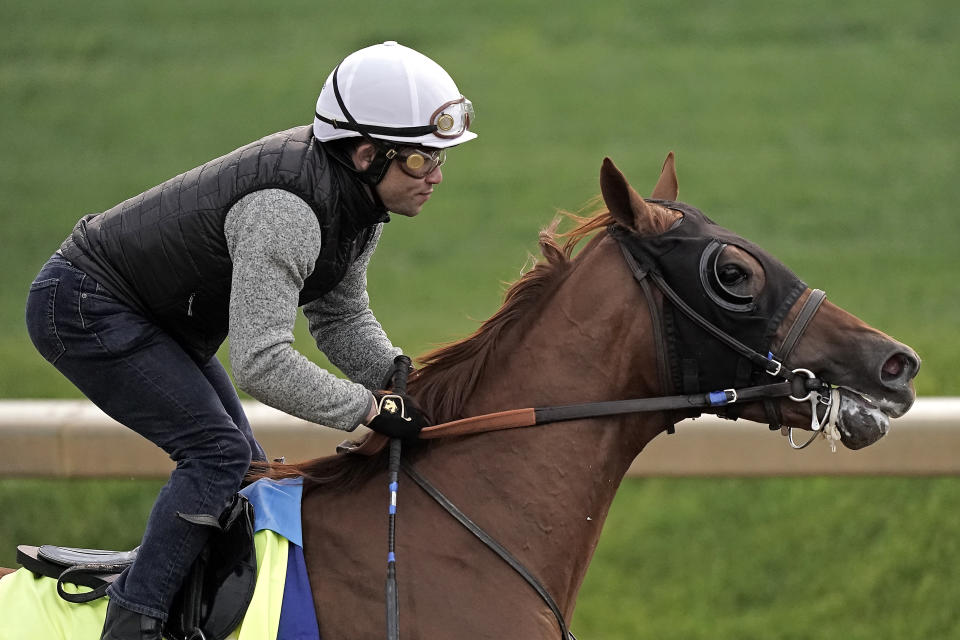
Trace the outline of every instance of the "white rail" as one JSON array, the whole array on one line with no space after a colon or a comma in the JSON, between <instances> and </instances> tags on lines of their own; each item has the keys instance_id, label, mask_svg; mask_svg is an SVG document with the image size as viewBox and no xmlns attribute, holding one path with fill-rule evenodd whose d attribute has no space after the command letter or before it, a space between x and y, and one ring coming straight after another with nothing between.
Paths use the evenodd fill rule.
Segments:
<instances>
[{"instance_id":1,"label":"white rail","mask_svg":"<svg viewBox=\"0 0 960 640\"><path fill-rule=\"evenodd\" d=\"M826 443L816 443L804 451L791 451L782 437L755 423L723 421L710 416L678 424L676 435L659 435L634 462L629 473L644 476L741 475L753 476L827 474L832 475L865 474L927 475L960 473L960 398L921 398L906 417L893 421L890 433L878 443L855 453L842 448L832 455ZM164 476L173 468L172 462L155 446L106 416L89 402L81 400L0 400L0 476L44 476L67 477L111 476ZM270 457L286 456L288 461L299 461L332 454L336 445L346 438L359 437L299 420L256 402L243 403L258 438Z\"/></svg>"}]
</instances>

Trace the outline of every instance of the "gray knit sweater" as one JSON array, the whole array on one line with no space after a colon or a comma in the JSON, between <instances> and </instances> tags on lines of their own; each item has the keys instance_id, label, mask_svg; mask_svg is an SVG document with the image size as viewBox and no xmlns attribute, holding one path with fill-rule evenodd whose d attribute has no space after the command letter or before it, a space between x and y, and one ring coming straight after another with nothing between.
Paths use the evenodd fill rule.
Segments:
<instances>
[{"instance_id":1,"label":"gray knit sweater","mask_svg":"<svg viewBox=\"0 0 960 640\"><path fill-rule=\"evenodd\" d=\"M320 227L310 206L298 196L284 190L266 189L250 193L233 205L226 216L224 230L233 268L229 318L230 360L237 385L259 401L292 415L342 430L352 430L365 419L373 398L370 389L378 389L400 350L393 346L370 309L365 273L382 231L382 224L377 228L363 254L350 267L337 287L321 298L302 307L318 347L350 380L342 379L315 364L293 348L293 332L298 306L298 296L304 281L312 272L321 248Z\"/></svg>"}]
</instances>

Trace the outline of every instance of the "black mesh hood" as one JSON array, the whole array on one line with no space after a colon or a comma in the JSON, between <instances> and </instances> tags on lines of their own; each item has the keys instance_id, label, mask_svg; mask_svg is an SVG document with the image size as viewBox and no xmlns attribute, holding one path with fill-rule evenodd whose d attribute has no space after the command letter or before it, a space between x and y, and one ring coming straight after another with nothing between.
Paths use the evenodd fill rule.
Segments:
<instances>
[{"instance_id":1,"label":"black mesh hood","mask_svg":"<svg viewBox=\"0 0 960 640\"><path fill-rule=\"evenodd\" d=\"M659 274L684 302L709 322L761 354L768 354L774 335L787 313L807 287L794 273L763 249L715 223L696 208L680 202L648 200L653 203L681 212L685 217L665 233L649 236L641 236L614 225L609 232L623 244L644 270ZM747 384L754 375L754 366L744 357L731 358L731 348L713 337L669 302L664 302L664 320L671 372L676 388L685 393L707 392ZM723 244L736 246L749 253L760 262L765 271L765 288L755 297L741 300L720 296L710 287L709 275L703 271L710 263L711 253L719 251Z\"/></svg>"}]
</instances>

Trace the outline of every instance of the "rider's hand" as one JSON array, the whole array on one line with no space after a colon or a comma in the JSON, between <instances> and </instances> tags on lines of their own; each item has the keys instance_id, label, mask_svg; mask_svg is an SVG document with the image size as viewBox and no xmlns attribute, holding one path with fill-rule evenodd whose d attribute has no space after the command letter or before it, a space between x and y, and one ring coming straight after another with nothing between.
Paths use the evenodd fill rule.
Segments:
<instances>
[{"instance_id":1,"label":"rider's hand","mask_svg":"<svg viewBox=\"0 0 960 640\"><path fill-rule=\"evenodd\" d=\"M367 424L368 428L393 438L416 439L422 429L430 424L428 420L410 396L400 393L380 390L374 392L374 397L376 414Z\"/></svg>"}]
</instances>

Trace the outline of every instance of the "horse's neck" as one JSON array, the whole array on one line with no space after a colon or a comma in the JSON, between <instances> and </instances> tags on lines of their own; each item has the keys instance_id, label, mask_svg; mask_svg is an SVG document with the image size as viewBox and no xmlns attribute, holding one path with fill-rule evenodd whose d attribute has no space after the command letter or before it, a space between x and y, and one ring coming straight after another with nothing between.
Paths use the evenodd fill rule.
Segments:
<instances>
[{"instance_id":1,"label":"horse's neck","mask_svg":"<svg viewBox=\"0 0 960 640\"><path fill-rule=\"evenodd\" d=\"M499 339L499 346L492 360L485 363L483 375L468 401L463 415L474 415L502 409L618 399L659 393L658 370L651 318L641 289L633 280L614 241L606 237L584 249L553 294L535 311L536 317L527 319Z\"/></svg>"},{"instance_id":2,"label":"horse's neck","mask_svg":"<svg viewBox=\"0 0 960 640\"><path fill-rule=\"evenodd\" d=\"M472 483L474 508L500 512L489 519L501 525L491 533L522 558L569 613L618 485L635 455L663 426L655 416L587 420L505 431L438 445L429 465L449 468L436 470L437 477L457 477L456 483ZM618 399L655 394L656 365L646 304L627 274L619 256L595 251L574 269L523 335L506 336L501 352L472 395L464 414L473 415L515 408Z\"/></svg>"}]
</instances>

